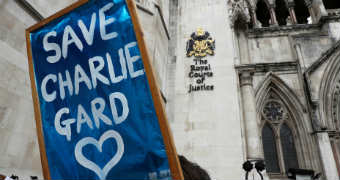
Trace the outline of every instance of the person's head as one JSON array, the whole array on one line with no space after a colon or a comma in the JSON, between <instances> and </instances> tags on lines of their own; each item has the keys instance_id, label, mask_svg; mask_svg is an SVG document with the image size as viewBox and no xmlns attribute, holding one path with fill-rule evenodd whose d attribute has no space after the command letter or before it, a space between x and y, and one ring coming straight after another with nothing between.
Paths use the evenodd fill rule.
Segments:
<instances>
[{"instance_id":1,"label":"person's head","mask_svg":"<svg viewBox=\"0 0 340 180\"><path fill-rule=\"evenodd\" d=\"M179 159L182 169L184 177L184 180L210 180L210 177L208 173L198 165L197 164L190 161L183 156L182 155L178 155Z\"/></svg>"},{"instance_id":2,"label":"person's head","mask_svg":"<svg viewBox=\"0 0 340 180\"><path fill-rule=\"evenodd\" d=\"M6 176L5 176L1 174L0 175L0 180L5 180Z\"/></svg>"}]
</instances>

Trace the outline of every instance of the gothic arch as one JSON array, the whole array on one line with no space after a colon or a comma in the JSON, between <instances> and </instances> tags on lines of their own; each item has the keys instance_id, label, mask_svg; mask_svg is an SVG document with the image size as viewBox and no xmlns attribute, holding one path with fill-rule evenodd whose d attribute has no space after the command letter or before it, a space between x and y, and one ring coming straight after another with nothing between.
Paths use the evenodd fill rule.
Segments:
<instances>
[{"instance_id":1,"label":"gothic arch","mask_svg":"<svg viewBox=\"0 0 340 180\"><path fill-rule=\"evenodd\" d=\"M320 103L319 102L320 110L320 122L322 126L326 127L330 130L340 130L339 115L338 111L340 107L339 95L340 83L340 46L332 53L334 54L329 55L328 62L329 62L324 72L321 82L319 91Z\"/></svg>"},{"instance_id":2,"label":"gothic arch","mask_svg":"<svg viewBox=\"0 0 340 180\"><path fill-rule=\"evenodd\" d=\"M303 114L305 111L305 109L300 101L294 92L286 84L283 80L271 72L269 72L266 76L264 80L262 81L261 86L258 86L255 90L256 102L256 106L260 108L263 108L263 102L268 94L268 91L273 90L278 92L278 95L282 96L281 97L281 99L285 99L289 101L285 102L289 104L287 105L294 105L290 107L292 107L296 106L297 107L295 111L298 111L294 114Z\"/></svg>"},{"instance_id":3,"label":"gothic arch","mask_svg":"<svg viewBox=\"0 0 340 180\"><path fill-rule=\"evenodd\" d=\"M296 16L297 23L300 24L307 24L308 22L308 17L310 17L311 16L309 12L307 4L310 3L305 0L295 0L294 7L295 12Z\"/></svg>"},{"instance_id":4,"label":"gothic arch","mask_svg":"<svg viewBox=\"0 0 340 180\"><path fill-rule=\"evenodd\" d=\"M295 144L299 168L319 169L319 161L317 152L312 151L317 148L316 143L311 135L312 129L310 122L306 118L307 114L305 109L299 99L293 91L286 85L284 81L274 74L270 72L266 76L260 85L255 91L257 112L258 119L261 119L260 126L262 128L266 122L263 122L263 118L262 112L271 95L271 94L275 94L282 103L284 107L289 115L289 119L281 121L281 125L285 122L289 128L290 127L293 135Z\"/></svg>"},{"instance_id":5,"label":"gothic arch","mask_svg":"<svg viewBox=\"0 0 340 180\"><path fill-rule=\"evenodd\" d=\"M288 16L290 15L289 12L287 5L288 4L286 0L275 0L275 10L277 21L280 26L283 26L288 24L287 19Z\"/></svg>"},{"instance_id":6,"label":"gothic arch","mask_svg":"<svg viewBox=\"0 0 340 180\"><path fill-rule=\"evenodd\" d=\"M260 22L262 27L268 27L270 26L270 22L269 21L271 20L270 9L270 4L268 0L258 0L256 3L256 10L255 12L257 16L259 22Z\"/></svg>"}]
</instances>

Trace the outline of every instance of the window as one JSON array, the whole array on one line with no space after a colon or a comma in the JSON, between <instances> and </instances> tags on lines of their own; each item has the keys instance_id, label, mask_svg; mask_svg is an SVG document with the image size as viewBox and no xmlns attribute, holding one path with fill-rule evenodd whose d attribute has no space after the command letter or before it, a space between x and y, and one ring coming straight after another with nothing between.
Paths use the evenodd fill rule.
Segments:
<instances>
[{"instance_id":1,"label":"window","mask_svg":"<svg viewBox=\"0 0 340 180\"><path fill-rule=\"evenodd\" d=\"M275 4L270 4L271 1L267 0L259 0L256 7L257 7L256 13L258 21L259 20L261 24L262 22L262 27L267 27L271 25L277 26L276 25L282 26L298 24L305 24L310 23L309 21L311 17L310 18L309 10L306 4L305 0L294 0L287 2L289 1L283 0L275 0L273 3ZM332 5L334 9L337 5L333 4ZM331 0L329 1L333 1L335 0ZM270 8L267 7L272 7Z\"/></svg>"},{"instance_id":2,"label":"window","mask_svg":"<svg viewBox=\"0 0 340 180\"><path fill-rule=\"evenodd\" d=\"M285 123L281 125L280 136L282 147L282 153L284 158L284 162L286 171L290 168L298 168L297 156L295 147L294 143L294 139L291 131L289 127Z\"/></svg>"},{"instance_id":3,"label":"window","mask_svg":"<svg viewBox=\"0 0 340 180\"><path fill-rule=\"evenodd\" d=\"M294 136L292 131L288 124L291 120L290 115L283 104L283 102L274 94L269 97L263 108L262 113L262 118L264 125L262 129L262 139L264 154L266 165L266 169L269 174L285 176L285 175L289 168L299 168L297 155L296 148L294 141Z\"/></svg>"},{"instance_id":4,"label":"window","mask_svg":"<svg viewBox=\"0 0 340 180\"><path fill-rule=\"evenodd\" d=\"M280 173L280 170L278 160L276 145L274 132L273 131L269 124L267 124L263 127L262 134L262 139L264 152L265 160L267 171L268 172L276 173Z\"/></svg>"},{"instance_id":5,"label":"window","mask_svg":"<svg viewBox=\"0 0 340 180\"><path fill-rule=\"evenodd\" d=\"M276 6L275 10L276 16L278 23L280 26L287 25L287 19L289 15L289 12L286 6L286 4L284 0L276 0Z\"/></svg>"},{"instance_id":6,"label":"window","mask_svg":"<svg viewBox=\"0 0 340 180\"><path fill-rule=\"evenodd\" d=\"M257 8L256 12L258 20L259 20L262 25L262 27L269 27L270 23L270 19L271 19L269 10L267 4L263 1L265 0L259 0L257 4Z\"/></svg>"},{"instance_id":7,"label":"window","mask_svg":"<svg viewBox=\"0 0 340 180\"><path fill-rule=\"evenodd\" d=\"M340 1L336 0L323 0L324 5L326 9L339 9L340 7Z\"/></svg>"},{"instance_id":8,"label":"window","mask_svg":"<svg viewBox=\"0 0 340 180\"><path fill-rule=\"evenodd\" d=\"M306 5L304 0L295 0L295 4L294 8L296 16L296 19L298 24L306 24L308 23L308 19L310 15L309 12L309 11Z\"/></svg>"}]
</instances>

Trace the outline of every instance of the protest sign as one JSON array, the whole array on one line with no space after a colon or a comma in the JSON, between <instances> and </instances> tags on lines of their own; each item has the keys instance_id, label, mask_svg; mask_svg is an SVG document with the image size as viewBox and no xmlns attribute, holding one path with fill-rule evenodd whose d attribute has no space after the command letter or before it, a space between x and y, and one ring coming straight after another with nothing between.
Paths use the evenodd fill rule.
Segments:
<instances>
[{"instance_id":1,"label":"protest sign","mask_svg":"<svg viewBox=\"0 0 340 180\"><path fill-rule=\"evenodd\" d=\"M161 99L161 97L147 53L133 0L81 0L26 30L26 34L30 74L35 113L37 131L43 169L44 179L184 179L182 174Z\"/></svg>"}]
</instances>

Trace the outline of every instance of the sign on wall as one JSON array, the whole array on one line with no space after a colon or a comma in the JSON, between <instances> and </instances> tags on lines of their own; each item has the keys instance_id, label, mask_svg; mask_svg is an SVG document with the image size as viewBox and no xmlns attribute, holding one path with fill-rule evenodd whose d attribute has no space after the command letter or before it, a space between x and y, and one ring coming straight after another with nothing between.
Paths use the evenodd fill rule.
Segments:
<instances>
[{"instance_id":1,"label":"sign on wall","mask_svg":"<svg viewBox=\"0 0 340 180\"><path fill-rule=\"evenodd\" d=\"M162 104L160 95L147 54L133 0L84 0L76 3L45 20L30 28L26 32L30 71L38 136L44 175L44 179L172 179L182 179L182 175Z\"/></svg>"},{"instance_id":2,"label":"sign on wall","mask_svg":"<svg viewBox=\"0 0 340 180\"><path fill-rule=\"evenodd\" d=\"M187 76L193 81L189 85L188 94L197 91L214 91L214 85L206 82L207 79L213 77L213 73L210 64L207 59L203 59L208 55L214 56L215 52L214 53L215 48L215 40L211 37L209 32L205 31L201 28L198 28L196 32L192 33L190 38L187 42L186 51L187 58L188 57L194 56L193 62L190 66L190 70Z\"/></svg>"}]
</instances>

